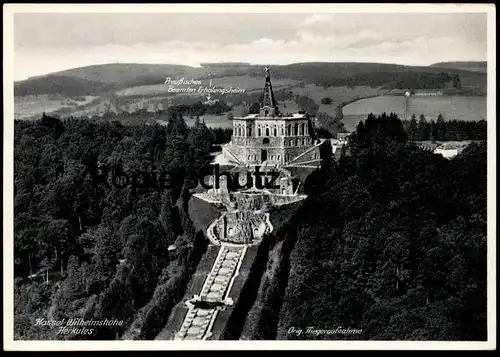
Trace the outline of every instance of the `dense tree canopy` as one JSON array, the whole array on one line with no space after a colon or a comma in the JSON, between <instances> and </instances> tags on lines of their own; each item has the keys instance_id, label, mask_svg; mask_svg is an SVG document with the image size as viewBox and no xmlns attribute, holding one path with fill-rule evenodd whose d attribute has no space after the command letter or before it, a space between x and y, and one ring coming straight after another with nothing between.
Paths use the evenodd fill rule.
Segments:
<instances>
[{"instance_id":1,"label":"dense tree canopy","mask_svg":"<svg viewBox=\"0 0 500 357\"><path fill-rule=\"evenodd\" d=\"M45 116L40 120L32 122L15 121L15 146L14 150L15 174L15 216L14 225L16 292L16 338L65 338L55 335L55 331L26 327L40 317L50 318L92 317L97 319L114 318L126 321L123 327L100 329L92 338L114 339L125 332L138 311L150 301L158 285L158 279L168 280L175 277L164 290L163 299L175 302L193 267L189 264L195 233L178 207L177 201L187 198L180 195L185 181L207 162L213 143L228 136L224 131L212 131L198 120L192 128L187 127L180 111L175 108L168 112L168 126L124 126L116 122L99 123L94 121L70 119L63 121ZM171 187L165 190L115 185L115 176L127 175L131 183L134 172L161 172L166 170L172 173ZM170 253L167 248L177 242L181 250L179 255ZM183 270L175 269L169 266L180 266ZM156 304L165 303L160 299ZM182 250L184 244L188 249Z\"/></svg>"},{"instance_id":2,"label":"dense tree canopy","mask_svg":"<svg viewBox=\"0 0 500 357\"><path fill-rule=\"evenodd\" d=\"M261 312L252 311L251 318L258 318L256 338L295 339L484 340L486 335L486 141L474 142L452 161L422 149L411 142L432 135L435 139L452 138L462 131L478 140L485 139L486 123L466 124L438 119L433 128L424 117L403 122L394 114L377 116L371 115L357 126L339 160L335 160L328 146L322 148L323 167L309 176L304 185L308 197L297 210L288 208L287 219L276 229L271 249L284 246L268 265L277 268L274 274L264 274L269 290L259 301ZM188 128L178 107L167 111L168 126L124 126L115 121L67 120L46 117L34 122L15 121L14 175L15 339L154 339L165 325L172 308L180 300L206 244L203 234L195 229L187 213L190 181L207 162L214 145L229 140L230 131L209 129L198 120ZM54 329L35 326L35 320L42 317L48 319L75 318L121 320L124 325L97 329L91 336L56 334ZM117 178L137 172L171 172L170 187L160 190L122 184ZM293 335L286 333L291 326L304 329L356 328L363 331L358 335Z\"/></svg>"},{"instance_id":3,"label":"dense tree canopy","mask_svg":"<svg viewBox=\"0 0 500 357\"><path fill-rule=\"evenodd\" d=\"M372 115L359 124L349 143L350 156L343 156L338 162L326 165L309 177L306 186L310 196L292 217L288 226L281 234L296 241L290 260L288 283L279 315L277 338L313 338L307 334L297 337L286 333L289 327L334 329L338 327L362 329L362 335L319 335L326 339L452 340L486 340L486 142L473 143L454 159L449 160L408 143L401 121L394 114L377 117Z\"/></svg>"}]
</instances>

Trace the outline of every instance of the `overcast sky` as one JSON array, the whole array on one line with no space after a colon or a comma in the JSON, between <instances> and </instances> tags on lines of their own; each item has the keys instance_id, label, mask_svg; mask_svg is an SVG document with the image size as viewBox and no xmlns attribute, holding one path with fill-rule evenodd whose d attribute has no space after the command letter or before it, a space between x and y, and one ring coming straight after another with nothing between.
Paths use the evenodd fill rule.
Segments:
<instances>
[{"instance_id":1,"label":"overcast sky","mask_svg":"<svg viewBox=\"0 0 500 357\"><path fill-rule=\"evenodd\" d=\"M271 14L136 14L16 13L14 19L14 40L15 80L66 69L104 63L166 63L198 66L202 62L225 62L234 61L261 64L282 64L319 61L338 62L377 62L416 65L426 65L443 61L485 61L487 37L486 14L425 14L421 13L405 14L360 13L356 14L301 14L293 13Z\"/></svg>"}]
</instances>

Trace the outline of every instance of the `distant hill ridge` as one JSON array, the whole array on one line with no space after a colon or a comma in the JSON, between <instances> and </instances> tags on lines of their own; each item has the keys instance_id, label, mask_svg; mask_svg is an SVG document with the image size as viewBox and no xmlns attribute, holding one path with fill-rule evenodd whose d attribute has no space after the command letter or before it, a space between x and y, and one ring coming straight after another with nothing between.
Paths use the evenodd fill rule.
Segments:
<instances>
[{"instance_id":1,"label":"distant hill ridge","mask_svg":"<svg viewBox=\"0 0 500 357\"><path fill-rule=\"evenodd\" d=\"M128 83L135 78L154 78L156 83L164 81L166 75L174 76L181 75L190 69L195 68L189 66L173 64L145 64L123 63L110 63L112 64L95 65L71 69L49 74L47 75L59 75L76 77L94 81L117 84L124 83Z\"/></svg>"},{"instance_id":2,"label":"distant hill ridge","mask_svg":"<svg viewBox=\"0 0 500 357\"><path fill-rule=\"evenodd\" d=\"M89 80L72 76L56 75L47 75L49 76L38 77L14 83L14 96L21 96L47 94L63 94L67 96L79 96L105 92L115 88L112 84Z\"/></svg>"},{"instance_id":3,"label":"distant hill ridge","mask_svg":"<svg viewBox=\"0 0 500 357\"><path fill-rule=\"evenodd\" d=\"M450 69L458 69L471 71L485 73L487 72L487 62L485 61L470 61L468 62L441 62L433 64L430 66L433 67L443 68Z\"/></svg>"},{"instance_id":4,"label":"distant hill ridge","mask_svg":"<svg viewBox=\"0 0 500 357\"><path fill-rule=\"evenodd\" d=\"M182 77L200 79L210 77L238 76L242 75L263 76L263 66L240 63L222 63L218 65L210 63L203 63L209 67L196 67L174 64L110 63L112 64L95 65L65 70L45 75L30 78L15 83L15 96L31 94L95 95L100 95L105 92L143 85L154 85L164 83L166 77L178 78ZM464 87L480 92L486 92L486 74L476 68L478 62L450 62L435 64L431 66L409 66L394 64L375 63L331 62L309 62L284 65L272 65L271 71L274 78L288 78L324 86L346 86L369 85L376 87L383 86L394 89L398 83L407 82L409 77L414 78L416 73L431 77L444 71L458 74ZM468 66L474 69L468 70L460 67Z\"/></svg>"}]
</instances>

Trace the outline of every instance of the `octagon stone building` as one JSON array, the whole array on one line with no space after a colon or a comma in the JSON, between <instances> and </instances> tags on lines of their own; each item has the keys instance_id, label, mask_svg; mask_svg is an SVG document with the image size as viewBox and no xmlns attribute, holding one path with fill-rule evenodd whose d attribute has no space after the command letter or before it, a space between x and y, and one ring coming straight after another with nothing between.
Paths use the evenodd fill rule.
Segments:
<instances>
[{"instance_id":1,"label":"octagon stone building","mask_svg":"<svg viewBox=\"0 0 500 357\"><path fill-rule=\"evenodd\" d=\"M316 138L311 118L307 113L302 112L284 115L279 110L274 96L269 71L266 67L265 84L259 114L250 114L244 117L233 117L233 135L230 143L223 145L223 154L226 161L238 166L246 166L257 165L283 167L290 166L320 166L320 140Z\"/></svg>"}]
</instances>

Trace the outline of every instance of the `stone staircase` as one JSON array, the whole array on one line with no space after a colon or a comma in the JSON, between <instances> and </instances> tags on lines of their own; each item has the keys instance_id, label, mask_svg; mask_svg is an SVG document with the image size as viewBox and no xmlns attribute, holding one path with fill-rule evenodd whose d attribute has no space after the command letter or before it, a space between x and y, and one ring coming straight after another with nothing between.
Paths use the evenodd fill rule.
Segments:
<instances>
[{"instance_id":1,"label":"stone staircase","mask_svg":"<svg viewBox=\"0 0 500 357\"><path fill-rule=\"evenodd\" d=\"M323 144L321 143L317 144L316 144L304 152L299 155L295 157L287 163L287 166L297 166L302 164L316 162L320 162L320 161L319 157L318 159L302 161L299 160L307 154L316 149Z\"/></svg>"},{"instance_id":2,"label":"stone staircase","mask_svg":"<svg viewBox=\"0 0 500 357\"><path fill-rule=\"evenodd\" d=\"M247 249L245 246L241 247L226 246L222 244L215 262L203 285L201 292L192 299L187 302L189 309L180 329L174 339L177 340L205 340L212 335L211 328L217 316L218 311L225 306L231 306L233 302L229 295L233 282L237 275L239 267ZM220 304L219 306L207 308L201 308L196 306L199 302L214 303Z\"/></svg>"},{"instance_id":3,"label":"stone staircase","mask_svg":"<svg viewBox=\"0 0 500 357\"><path fill-rule=\"evenodd\" d=\"M243 164L235 154L234 154L228 149L229 145L223 145L222 148L223 152L228 154L231 158L231 162L232 161L237 165L241 165Z\"/></svg>"}]
</instances>

